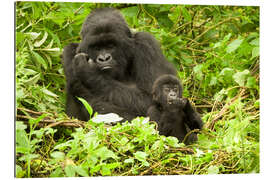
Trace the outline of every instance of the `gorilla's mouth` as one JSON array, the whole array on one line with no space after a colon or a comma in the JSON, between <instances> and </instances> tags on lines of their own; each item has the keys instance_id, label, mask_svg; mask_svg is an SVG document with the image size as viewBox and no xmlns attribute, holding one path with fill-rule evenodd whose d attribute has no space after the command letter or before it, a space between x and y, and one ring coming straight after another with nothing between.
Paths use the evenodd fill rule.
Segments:
<instances>
[{"instance_id":1,"label":"gorilla's mouth","mask_svg":"<svg viewBox=\"0 0 270 180\"><path fill-rule=\"evenodd\" d=\"M173 99L169 99L168 97L167 102L167 104L171 105L173 103Z\"/></svg>"},{"instance_id":2,"label":"gorilla's mouth","mask_svg":"<svg viewBox=\"0 0 270 180\"><path fill-rule=\"evenodd\" d=\"M102 72L104 70L112 69L112 66L108 65L106 66L102 66L101 68Z\"/></svg>"}]
</instances>

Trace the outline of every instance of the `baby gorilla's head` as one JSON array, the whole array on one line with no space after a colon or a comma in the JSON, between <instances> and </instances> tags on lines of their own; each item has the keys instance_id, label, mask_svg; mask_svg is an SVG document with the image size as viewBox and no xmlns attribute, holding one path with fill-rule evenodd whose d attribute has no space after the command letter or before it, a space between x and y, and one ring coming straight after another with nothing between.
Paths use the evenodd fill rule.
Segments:
<instances>
[{"instance_id":1,"label":"baby gorilla's head","mask_svg":"<svg viewBox=\"0 0 270 180\"><path fill-rule=\"evenodd\" d=\"M172 75L163 75L156 79L156 80L153 85L152 92L154 102L155 102L163 106L163 107L172 108L176 107L178 108L182 108L185 106L186 102L186 100L182 98L182 87L180 82L178 78Z\"/></svg>"}]
</instances>

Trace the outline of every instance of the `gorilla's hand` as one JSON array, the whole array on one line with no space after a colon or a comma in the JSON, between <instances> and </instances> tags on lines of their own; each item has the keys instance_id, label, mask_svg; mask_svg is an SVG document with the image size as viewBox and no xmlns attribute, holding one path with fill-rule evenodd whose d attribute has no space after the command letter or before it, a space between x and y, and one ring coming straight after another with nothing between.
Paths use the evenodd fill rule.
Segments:
<instances>
[{"instance_id":1,"label":"gorilla's hand","mask_svg":"<svg viewBox=\"0 0 270 180\"><path fill-rule=\"evenodd\" d=\"M75 55L73 62L73 68L75 72L75 75L79 76L79 77L83 75L86 75L94 71L97 67L95 63L94 63L92 59L88 59L88 55L84 53L79 53Z\"/></svg>"},{"instance_id":2,"label":"gorilla's hand","mask_svg":"<svg viewBox=\"0 0 270 180\"><path fill-rule=\"evenodd\" d=\"M88 55L84 53L79 53L77 54L76 54L73 61L73 65L74 69L80 69L84 67L87 67L87 63Z\"/></svg>"},{"instance_id":3,"label":"gorilla's hand","mask_svg":"<svg viewBox=\"0 0 270 180\"><path fill-rule=\"evenodd\" d=\"M184 108L186 105L188 100L186 99L188 98L175 98L168 100L168 106L171 108L184 109Z\"/></svg>"},{"instance_id":4,"label":"gorilla's hand","mask_svg":"<svg viewBox=\"0 0 270 180\"><path fill-rule=\"evenodd\" d=\"M179 98L179 107L182 109L185 107L188 101L187 98Z\"/></svg>"}]
</instances>

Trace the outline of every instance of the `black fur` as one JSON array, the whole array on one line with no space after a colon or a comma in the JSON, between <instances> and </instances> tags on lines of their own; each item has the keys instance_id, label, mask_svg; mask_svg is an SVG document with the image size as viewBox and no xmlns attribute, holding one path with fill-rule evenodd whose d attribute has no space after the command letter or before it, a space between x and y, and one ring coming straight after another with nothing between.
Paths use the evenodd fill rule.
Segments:
<instances>
[{"instance_id":1,"label":"black fur","mask_svg":"<svg viewBox=\"0 0 270 180\"><path fill-rule=\"evenodd\" d=\"M157 122L160 134L167 136L174 136L178 138L181 143L189 131L195 129L202 129L203 123L199 115L192 107L190 103L187 98L182 98L182 86L179 80L175 76L169 75L161 76L154 82L152 92L153 100L153 104L149 108L147 114L150 118L150 120ZM197 136L196 133L192 133L187 139L184 143L188 144L192 142L197 140ZM164 87L170 90L164 91Z\"/></svg>"},{"instance_id":2,"label":"black fur","mask_svg":"<svg viewBox=\"0 0 270 180\"><path fill-rule=\"evenodd\" d=\"M155 40L153 36L145 32L131 33L130 29L122 16L117 10L110 8L104 8L92 11L83 24L81 32L82 41L79 43L71 43L64 48L62 61L66 78L67 101L66 102L66 112L69 116L84 120L89 120L89 115L86 110L76 97L81 97L87 100L96 112L102 114L114 112L128 120L130 120L138 116L146 116L147 110L151 103L151 91L154 80L164 74L169 74L176 75L176 70L165 58L161 51L159 43Z\"/></svg>"}]
</instances>

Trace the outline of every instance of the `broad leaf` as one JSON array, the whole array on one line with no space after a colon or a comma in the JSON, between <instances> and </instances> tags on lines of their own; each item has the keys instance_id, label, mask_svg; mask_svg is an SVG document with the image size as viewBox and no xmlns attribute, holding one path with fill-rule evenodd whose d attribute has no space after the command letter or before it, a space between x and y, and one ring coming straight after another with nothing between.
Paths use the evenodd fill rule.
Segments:
<instances>
[{"instance_id":1,"label":"broad leaf","mask_svg":"<svg viewBox=\"0 0 270 180\"><path fill-rule=\"evenodd\" d=\"M249 70L245 69L247 70L241 71L243 72L238 72L233 75L233 77L235 81L235 82L239 84L239 86L244 86L248 75L249 75Z\"/></svg>"},{"instance_id":2,"label":"broad leaf","mask_svg":"<svg viewBox=\"0 0 270 180\"><path fill-rule=\"evenodd\" d=\"M239 38L231 42L227 47L226 52L229 53L233 52L234 51L240 46L244 39L243 40L240 36Z\"/></svg>"},{"instance_id":3,"label":"broad leaf","mask_svg":"<svg viewBox=\"0 0 270 180\"><path fill-rule=\"evenodd\" d=\"M211 165L208 169L208 174L218 174L219 172L219 168L217 166Z\"/></svg>"}]
</instances>

